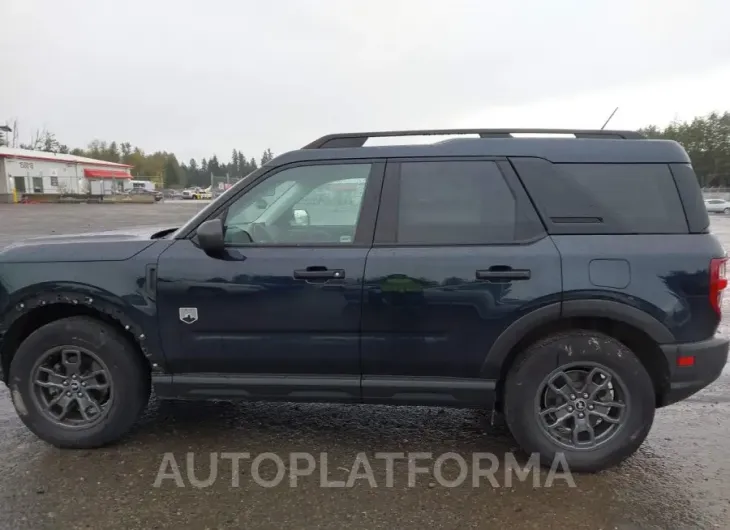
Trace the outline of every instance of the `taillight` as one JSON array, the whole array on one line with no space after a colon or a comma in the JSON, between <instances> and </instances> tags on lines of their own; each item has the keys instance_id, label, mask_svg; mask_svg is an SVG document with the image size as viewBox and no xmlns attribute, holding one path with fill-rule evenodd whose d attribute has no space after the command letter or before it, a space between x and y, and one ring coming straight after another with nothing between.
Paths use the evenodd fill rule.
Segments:
<instances>
[{"instance_id":1,"label":"taillight","mask_svg":"<svg viewBox=\"0 0 730 530\"><path fill-rule=\"evenodd\" d=\"M727 258L717 258L711 260L710 269L710 290L709 295L711 305L717 314L721 316L722 297L724 289L727 287L728 283L726 276L726 264Z\"/></svg>"}]
</instances>

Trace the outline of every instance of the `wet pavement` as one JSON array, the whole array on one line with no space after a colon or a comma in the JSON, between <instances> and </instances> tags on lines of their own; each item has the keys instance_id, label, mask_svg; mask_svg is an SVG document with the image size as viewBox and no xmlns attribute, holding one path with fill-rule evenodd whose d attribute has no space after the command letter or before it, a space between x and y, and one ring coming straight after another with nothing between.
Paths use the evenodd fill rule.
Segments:
<instances>
[{"instance_id":1,"label":"wet pavement","mask_svg":"<svg viewBox=\"0 0 730 530\"><path fill-rule=\"evenodd\" d=\"M687 401L659 410L647 442L622 466L594 475L574 475L575 488L557 474L548 488L548 470L522 481L501 465L493 476L494 484L482 476L479 487L473 487L472 454L491 453L504 465L504 454L515 450L515 443L505 431L491 428L484 412L445 409L331 405L153 402L133 433L116 446L94 451L60 451L36 439L18 420L3 386L0 398L0 528L84 528L105 529L332 528L548 528L597 529L730 528L730 368L715 383ZM200 208L199 204L176 203L151 205L0 206L0 245L28 236L147 224L179 223ZM433 457L418 463L431 471L416 476L414 486L409 485L406 459L395 460L392 487L388 487L386 462L375 457L377 452L430 453ZM364 453L373 471L373 484L366 478L354 480L350 487L321 487L323 482L346 481L355 466L358 453ZM314 471L291 484L289 453L307 452L316 458ZM458 479L460 469L453 459L444 464L442 476L435 473L434 462L439 455L455 451L468 461L468 478L452 489L445 482ZM713 217L713 229L730 247L730 218ZM248 453L234 476L231 457L224 453ZM158 477L166 453L165 478ZM324 481L321 453L327 453ZM200 483L210 476L216 479L207 487ZM260 467L251 465L257 456L264 459ZM272 458L285 460L279 471ZM194 454L195 462L187 462L187 453ZM730 333L730 320L721 331ZM278 470L284 478L276 483Z\"/></svg>"}]
</instances>

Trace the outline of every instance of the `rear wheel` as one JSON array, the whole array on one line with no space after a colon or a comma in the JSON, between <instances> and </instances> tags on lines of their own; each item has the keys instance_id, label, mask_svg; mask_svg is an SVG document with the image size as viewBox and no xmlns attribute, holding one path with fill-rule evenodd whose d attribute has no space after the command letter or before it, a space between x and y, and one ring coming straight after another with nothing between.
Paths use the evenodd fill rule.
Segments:
<instances>
[{"instance_id":1,"label":"rear wheel","mask_svg":"<svg viewBox=\"0 0 730 530\"><path fill-rule=\"evenodd\" d=\"M559 453L563 453L570 469L574 471L594 472L616 465L636 451L646 437L652 425L655 409L655 397L651 378L635 354L617 340L598 332L574 331L549 337L531 346L518 357L508 375L505 387L505 418L512 433L522 448L529 453L539 453L543 464L549 467Z\"/></svg>"},{"instance_id":2,"label":"rear wheel","mask_svg":"<svg viewBox=\"0 0 730 530\"><path fill-rule=\"evenodd\" d=\"M723 211L724 214L730 214L730 208L725 208Z\"/></svg>"},{"instance_id":3,"label":"rear wheel","mask_svg":"<svg viewBox=\"0 0 730 530\"><path fill-rule=\"evenodd\" d=\"M75 448L88 448L100 446L116 441L130 429L146 405L150 394L149 371L131 343L115 328L101 321L87 317L71 317L47 324L34 332L21 344L11 363L9 385L16 411L27 427L42 439L58 447Z\"/></svg>"}]
</instances>

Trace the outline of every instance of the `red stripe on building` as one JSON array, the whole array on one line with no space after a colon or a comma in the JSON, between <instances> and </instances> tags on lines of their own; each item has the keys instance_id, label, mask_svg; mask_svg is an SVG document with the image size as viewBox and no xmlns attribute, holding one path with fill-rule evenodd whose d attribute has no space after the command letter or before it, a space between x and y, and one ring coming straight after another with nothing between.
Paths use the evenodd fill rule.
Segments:
<instances>
[{"instance_id":1,"label":"red stripe on building","mask_svg":"<svg viewBox=\"0 0 730 530\"><path fill-rule=\"evenodd\" d=\"M125 171L104 170L100 169L84 169L84 176L87 178L109 178L126 179L130 179L133 177Z\"/></svg>"}]
</instances>

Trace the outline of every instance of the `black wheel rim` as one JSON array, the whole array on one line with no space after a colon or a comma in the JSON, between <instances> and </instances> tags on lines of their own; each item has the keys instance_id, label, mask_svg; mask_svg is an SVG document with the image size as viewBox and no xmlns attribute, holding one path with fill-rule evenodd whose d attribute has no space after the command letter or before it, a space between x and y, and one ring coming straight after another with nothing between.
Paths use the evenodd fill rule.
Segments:
<instances>
[{"instance_id":1,"label":"black wheel rim","mask_svg":"<svg viewBox=\"0 0 730 530\"><path fill-rule=\"evenodd\" d=\"M113 400L112 381L108 368L98 356L89 350L75 346L60 346L45 352L35 364L32 374L32 394L37 406L44 416L54 424L68 428L86 428L99 422L105 417Z\"/></svg>"},{"instance_id":2,"label":"black wheel rim","mask_svg":"<svg viewBox=\"0 0 730 530\"><path fill-rule=\"evenodd\" d=\"M624 425L629 406L629 395L622 380L615 372L600 364L587 362L567 365L560 367L547 376L540 385L535 402L535 410L540 425L544 433L560 446L574 450L592 450L614 438Z\"/></svg>"}]
</instances>

